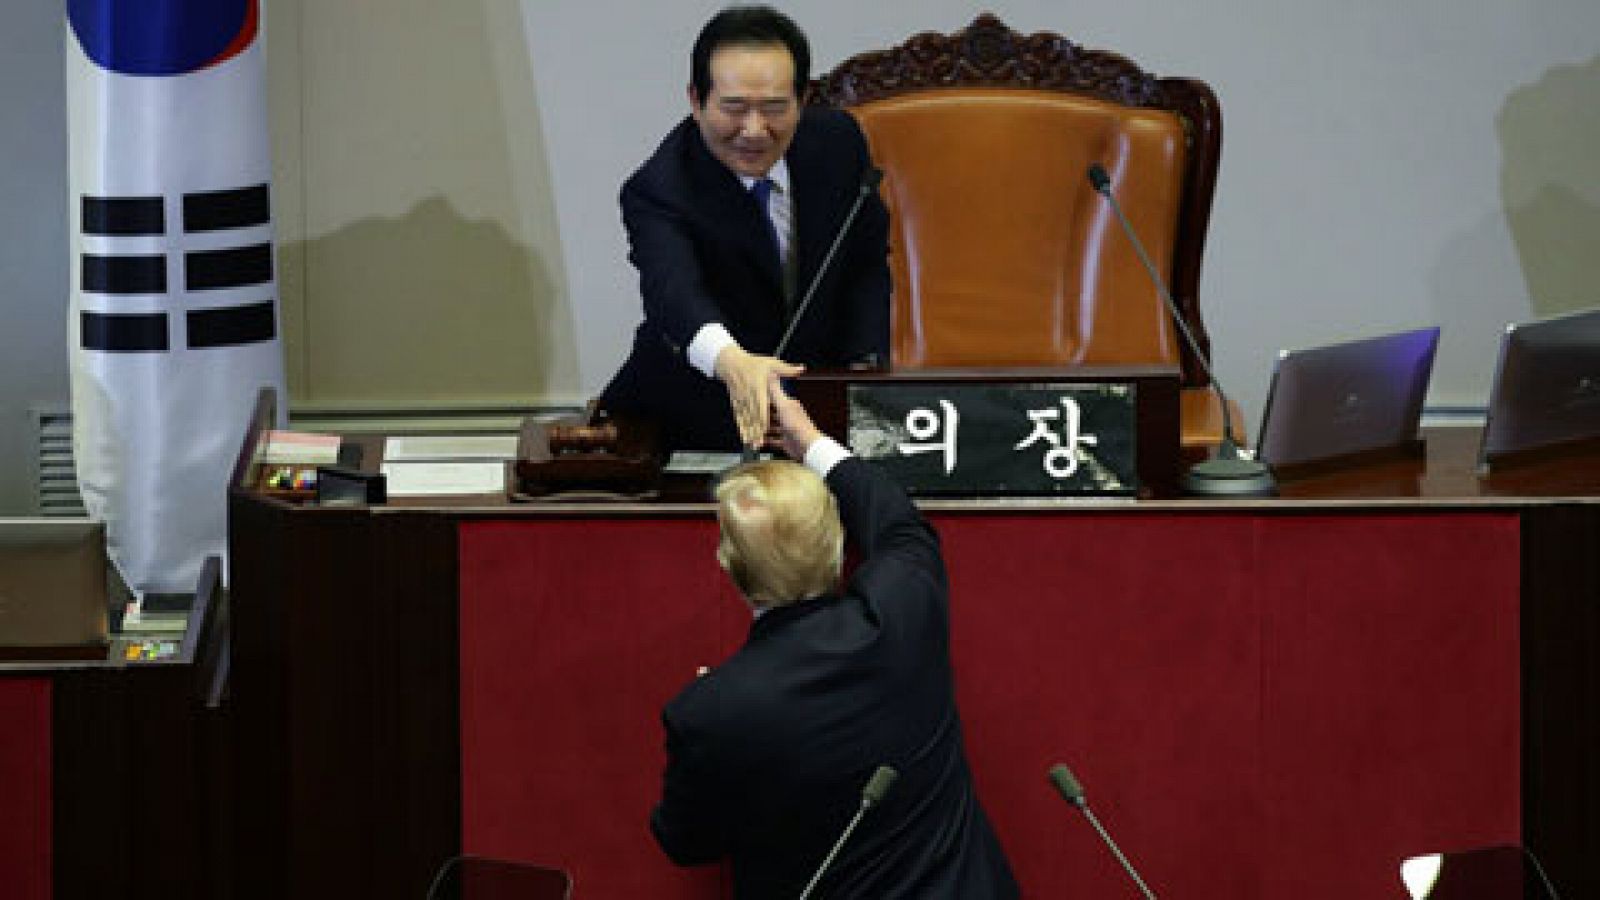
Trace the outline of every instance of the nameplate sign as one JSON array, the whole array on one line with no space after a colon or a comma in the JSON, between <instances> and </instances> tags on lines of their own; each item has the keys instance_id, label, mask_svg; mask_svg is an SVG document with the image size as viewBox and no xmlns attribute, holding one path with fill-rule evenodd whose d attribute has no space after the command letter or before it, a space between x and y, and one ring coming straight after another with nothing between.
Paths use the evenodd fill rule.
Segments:
<instances>
[{"instance_id":1,"label":"nameplate sign","mask_svg":"<svg viewBox=\"0 0 1600 900\"><path fill-rule=\"evenodd\" d=\"M884 381L849 385L846 392L848 444L857 455L875 462L909 490L917 494L1130 495L1138 493L1136 389L1135 383L1052 381L1003 383L934 383Z\"/></svg>"}]
</instances>

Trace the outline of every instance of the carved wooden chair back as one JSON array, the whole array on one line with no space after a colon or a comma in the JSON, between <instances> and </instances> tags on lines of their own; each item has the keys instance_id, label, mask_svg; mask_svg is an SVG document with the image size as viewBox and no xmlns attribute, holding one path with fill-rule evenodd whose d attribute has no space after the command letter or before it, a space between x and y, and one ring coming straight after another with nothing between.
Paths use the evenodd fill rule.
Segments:
<instances>
[{"instance_id":1,"label":"carved wooden chair back","mask_svg":"<svg viewBox=\"0 0 1600 900\"><path fill-rule=\"evenodd\" d=\"M854 56L813 82L810 102L847 108L860 121L885 176L881 190L893 216L891 247L893 281L893 363L896 369L1181 362L1186 386L1204 385L1206 378L1179 340L1153 286L1102 197L1093 192L1084 173L1096 161L1109 171L1116 194L1172 289L1194 334L1210 352L1198 298L1201 258L1220 152L1220 107L1203 81L1152 76L1116 53L1085 49L1054 33L1019 34L988 13L955 34L922 33L893 48Z\"/></svg>"}]
</instances>

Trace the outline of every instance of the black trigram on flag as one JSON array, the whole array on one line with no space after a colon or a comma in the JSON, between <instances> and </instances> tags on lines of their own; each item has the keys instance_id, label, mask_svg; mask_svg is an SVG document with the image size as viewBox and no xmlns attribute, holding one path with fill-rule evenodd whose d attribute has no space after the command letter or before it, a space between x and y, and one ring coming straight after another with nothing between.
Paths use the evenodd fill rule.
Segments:
<instances>
[{"instance_id":1,"label":"black trigram on flag","mask_svg":"<svg viewBox=\"0 0 1600 900\"><path fill-rule=\"evenodd\" d=\"M80 317L82 348L94 351L128 353L168 352L172 347L171 315L182 315L181 345L197 350L272 341L276 337L271 240L246 243L228 242L226 232L250 228L257 232L271 221L267 184L229 190L183 194L178 214L182 219L179 240L168 240L168 208L165 197L82 197L81 228L83 235L95 237L95 252L84 251L79 262L82 293L101 296L107 308L134 297L166 296L164 311L82 311ZM248 294L256 287L265 296L227 305L201 305L208 293ZM161 244L158 252L149 252L152 237ZM182 285L176 292L170 288L175 280ZM115 252L119 244L127 246L126 252Z\"/></svg>"}]
</instances>

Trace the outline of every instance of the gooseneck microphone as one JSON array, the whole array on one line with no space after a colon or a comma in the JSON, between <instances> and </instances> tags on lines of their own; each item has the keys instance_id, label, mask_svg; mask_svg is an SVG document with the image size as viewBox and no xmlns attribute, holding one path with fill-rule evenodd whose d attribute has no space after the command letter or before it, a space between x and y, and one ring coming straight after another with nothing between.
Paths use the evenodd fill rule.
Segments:
<instances>
[{"instance_id":1,"label":"gooseneck microphone","mask_svg":"<svg viewBox=\"0 0 1600 900\"><path fill-rule=\"evenodd\" d=\"M1134 882L1147 900L1156 900L1154 895L1089 808L1083 788L1065 764L1058 763L1050 768L1048 775L1055 787L1068 802L1079 809L1094 828L1124 870Z\"/></svg>"},{"instance_id":2,"label":"gooseneck microphone","mask_svg":"<svg viewBox=\"0 0 1600 900\"><path fill-rule=\"evenodd\" d=\"M886 765L879 765L863 789L860 806L799 896L800 900L806 900L813 890L866 813L880 804L898 777L898 773L893 767Z\"/></svg>"},{"instance_id":3,"label":"gooseneck microphone","mask_svg":"<svg viewBox=\"0 0 1600 900\"><path fill-rule=\"evenodd\" d=\"M1169 290L1111 190L1109 177L1102 165L1093 162L1088 169L1088 178L1095 191L1105 197L1163 300L1171 317L1197 361L1208 377L1211 387L1221 403L1223 420L1223 438L1214 457L1194 465L1184 477L1184 488L1189 494L1213 496L1268 496L1276 493L1276 484L1267 466L1244 455L1235 436L1229 400Z\"/></svg>"},{"instance_id":4,"label":"gooseneck microphone","mask_svg":"<svg viewBox=\"0 0 1600 900\"><path fill-rule=\"evenodd\" d=\"M806 312L821 282L848 232L868 197L876 190L884 174L875 167L869 164L861 179L857 195L826 254L814 275L797 308L772 355L781 359L793 334Z\"/></svg>"},{"instance_id":5,"label":"gooseneck microphone","mask_svg":"<svg viewBox=\"0 0 1600 900\"><path fill-rule=\"evenodd\" d=\"M776 347L771 355L781 360L798 325L804 316L822 280L866 200L877 188L883 176L881 171L869 164L862 176L857 195L841 224L827 252L809 284ZM741 463L754 462L759 456L757 448L746 445L741 448Z\"/></svg>"}]
</instances>

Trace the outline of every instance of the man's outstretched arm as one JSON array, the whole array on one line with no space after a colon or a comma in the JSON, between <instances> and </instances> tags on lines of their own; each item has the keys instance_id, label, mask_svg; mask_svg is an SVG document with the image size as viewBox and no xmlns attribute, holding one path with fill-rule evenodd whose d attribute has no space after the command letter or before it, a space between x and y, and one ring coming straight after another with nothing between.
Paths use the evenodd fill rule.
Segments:
<instances>
[{"instance_id":1,"label":"man's outstretched arm","mask_svg":"<svg viewBox=\"0 0 1600 900\"><path fill-rule=\"evenodd\" d=\"M891 555L931 572L942 582L944 573L936 534L900 486L870 463L858 458L818 429L803 406L785 392L776 376L768 381L774 422L783 451L792 458L803 462L826 479L838 502L841 518L849 538L857 544L865 561Z\"/></svg>"}]
</instances>

